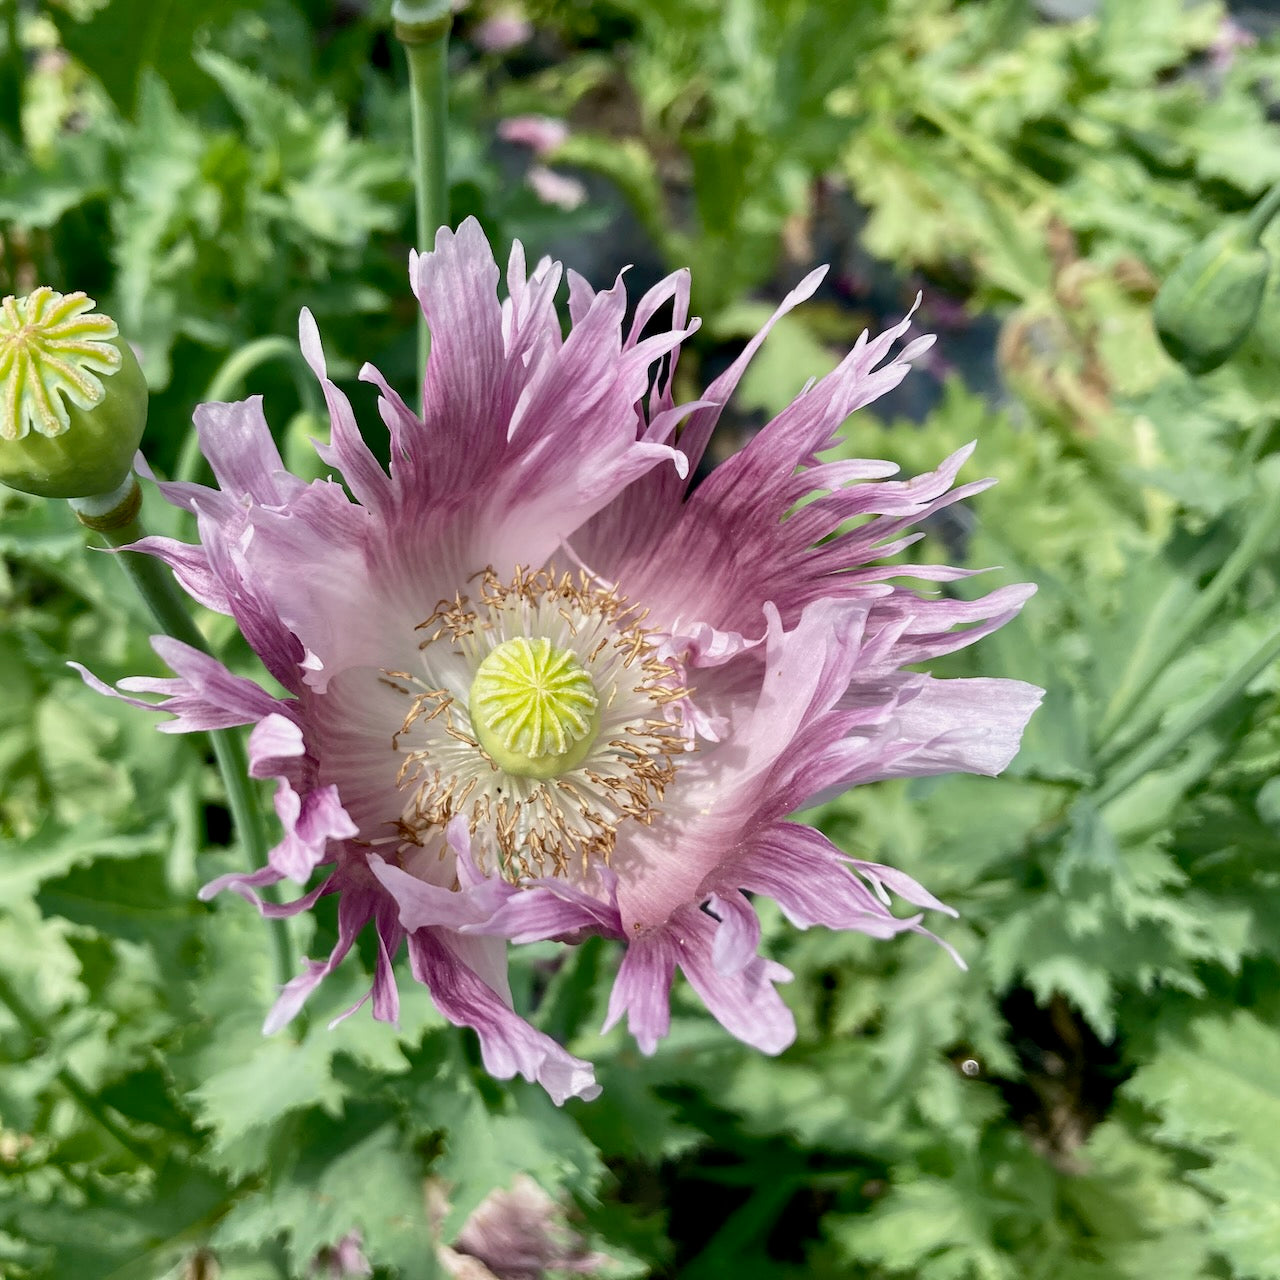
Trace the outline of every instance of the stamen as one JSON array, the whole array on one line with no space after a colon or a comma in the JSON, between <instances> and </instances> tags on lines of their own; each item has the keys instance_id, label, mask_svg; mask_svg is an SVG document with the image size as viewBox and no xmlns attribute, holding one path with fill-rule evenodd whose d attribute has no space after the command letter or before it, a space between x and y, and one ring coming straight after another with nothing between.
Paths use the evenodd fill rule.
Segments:
<instances>
[{"instance_id":1,"label":"stamen","mask_svg":"<svg viewBox=\"0 0 1280 1280\"><path fill-rule=\"evenodd\" d=\"M418 676L402 671L382 671L382 683L408 699L410 704L391 746L401 757L397 784L409 795L395 832L402 845L441 847L442 828L455 816L464 816L480 863L514 881L533 876L587 876L593 863L610 861L621 822L649 826L658 816L665 789L676 775L676 759L691 747L679 711L689 691L680 664L657 658L659 639L613 584L602 584L587 572L516 567L506 582L489 566L468 578L473 595L443 599L417 628L423 669Z\"/></svg>"}]
</instances>

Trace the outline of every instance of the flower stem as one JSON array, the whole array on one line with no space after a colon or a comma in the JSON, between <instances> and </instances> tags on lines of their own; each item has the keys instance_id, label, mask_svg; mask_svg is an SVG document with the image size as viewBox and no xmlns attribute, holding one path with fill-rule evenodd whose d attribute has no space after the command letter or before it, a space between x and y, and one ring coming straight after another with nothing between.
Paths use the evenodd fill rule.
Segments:
<instances>
[{"instance_id":1,"label":"flower stem","mask_svg":"<svg viewBox=\"0 0 1280 1280\"><path fill-rule=\"evenodd\" d=\"M1093 797L1095 804L1101 808L1116 798L1150 771L1184 742L1227 707L1259 675L1280 656L1280 629L1270 635L1239 668L1226 679L1210 696L1136 752L1103 782Z\"/></svg>"},{"instance_id":2,"label":"flower stem","mask_svg":"<svg viewBox=\"0 0 1280 1280\"><path fill-rule=\"evenodd\" d=\"M59 1067L55 1076L69 1095L122 1147L142 1163L155 1168L155 1155L114 1119L104 1105L68 1067ZM30 1039L37 1045L51 1040L51 1033L24 1001L4 973L0 970L0 1002L7 1006L15 1020Z\"/></svg>"},{"instance_id":3,"label":"flower stem","mask_svg":"<svg viewBox=\"0 0 1280 1280\"><path fill-rule=\"evenodd\" d=\"M1253 244L1257 244L1270 223L1280 210L1280 182L1276 182L1248 215L1245 224L1245 230Z\"/></svg>"},{"instance_id":4,"label":"flower stem","mask_svg":"<svg viewBox=\"0 0 1280 1280\"><path fill-rule=\"evenodd\" d=\"M230 354L217 370L200 399L202 403L226 401L240 391L247 375L264 363L279 358L289 362L301 406L307 412L318 412L320 405L315 383L295 342L277 333L255 339ZM202 460L197 433L191 429L185 438L173 478L184 481L193 481L197 476Z\"/></svg>"},{"instance_id":5,"label":"flower stem","mask_svg":"<svg viewBox=\"0 0 1280 1280\"><path fill-rule=\"evenodd\" d=\"M213 750L224 783L234 827L254 867L266 866L268 845L266 826L250 779L246 754L237 730L229 729L210 732ZM163 632L206 654L211 649L195 624L167 566L151 555L125 552L116 557ZM142 494L132 473L115 493L94 498L69 500L81 523L99 534L108 546L118 550L146 536L138 516ZM271 921L277 979L283 986L295 973L285 919Z\"/></svg>"},{"instance_id":6,"label":"flower stem","mask_svg":"<svg viewBox=\"0 0 1280 1280\"><path fill-rule=\"evenodd\" d=\"M449 0L396 0L392 7L395 35L404 47L409 70L411 122L413 139L417 248L421 253L431 249L437 229L448 222L447 141L448 98L447 89L447 51L452 12ZM419 367L424 378L430 339L425 315L420 314L418 332Z\"/></svg>"},{"instance_id":7,"label":"flower stem","mask_svg":"<svg viewBox=\"0 0 1280 1280\"><path fill-rule=\"evenodd\" d=\"M1280 491L1270 494L1232 553L1187 610L1174 623L1162 618L1159 611L1153 611L1149 628L1156 628L1152 634L1146 635L1132 648L1130 660L1103 716L1098 736L1100 754L1105 764L1108 753L1104 750L1141 704L1169 662L1184 646L1220 609L1229 592L1269 545L1280 526ZM1132 731L1126 731L1125 738L1137 738L1151 727L1150 716Z\"/></svg>"}]
</instances>

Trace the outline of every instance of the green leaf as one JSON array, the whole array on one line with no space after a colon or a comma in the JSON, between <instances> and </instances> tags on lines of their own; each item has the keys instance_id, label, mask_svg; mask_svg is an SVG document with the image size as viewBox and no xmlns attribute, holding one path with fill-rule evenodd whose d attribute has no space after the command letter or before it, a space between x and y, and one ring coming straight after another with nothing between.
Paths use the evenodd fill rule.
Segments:
<instances>
[{"instance_id":1,"label":"green leaf","mask_svg":"<svg viewBox=\"0 0 1280 1280\"><path fill-rule=\"evenodd\" d=\"M400 1269L400 1274L428 1279L436 1274L435 1236L428 1219L423 1162L395 1123L378 1123L366 1108L335 1124L315 1117L295 1131L295 1145L285 1157L288 1166L274 1174L269 1192L244 1199L217 1229L213 1240L218 1248L253 1246L284 1236L295 1274L306 1275L320 1252L358 1231L363 1252L373 1264Z\"/></svg>"},{"instance_id":2,"label":"green leaf","mask_svg":"<svg viewBox=\"0 0 1280 1280\"><path fill-rule=\"evenodd\" d=\"M1194 1023L1187 1037L1167 1040L1154 1059L1140 1068L1124 1089L1160 1115L1160 1137L1211 1158L1207 1167L1189 1172L1189 1180L1222 1200L1210 1218L1206 1234L1214 1248L1229 1259L1239 1275L1264 1280L1280 1278L1280 1152L1273 1137L1280 1129L1280 1032L1243 1009L1228 1017L1206 1017Z\"/></svg>"},{"instance_id":3,"label":"green leaf","mask_svg":"<svg viewBox=\"0 0 1280 1280\"><path fill-rule=\"evenodd\" d=\"M60 135L50 155L40 157L24 153L0 174L0 220L27 229L52 227L69 211L93 199L106 197L111 191L110 148L117 142L116 129L99 122L84 132Z\"/></svg>"},{"instance_id":4,"label":"green leaf","mask_svg":"<svg viewBox=\"0 0 1280 1280\"><path fill-rule=\"evenodd\" d=\"M37 897L43 911L92 928L111 938L120 938L152 948L163 972L173 979L190 968L198 954L197 922L206 910L187 893L175 893L167 882L165 857L151 853L140 857L101 859L45 883Z\"/></svg>"},{"instance_id":5,"label":"green leaf","mask_svg":"<svg viewBox=\"0 0 1280 1280\"><path fill-rule=\"evenodd\" d=\"M1216 35L1217 15L1212 6L1188 9L1178 0L1149 0L1138 6L1123 0L1102 0L1095 53L1103 71L1119 78L1144 81L1160 71L1183 61L1191 50L1207 46Z\"/></svg>"},{"instance_id":6,"label":"green leaf","mask_svg":"<svg viewBox=\"0 0 1280 1280\"><path fill-rule=\"evenodd\" d=\"M995 1227L991 1204L972 1178L954 1177L946 1179L925 1176L897 1186L867 1215L829 1220L828 1232L843 1254L860 1262L877 1264L894 1273L907 1273L922 1280L1022 1280L1022 1271L1014 1259L1001 1251L993 1242Z\"/></svg>"},{"instance_id":7,"label":"green leaf","mask_svg":"<svg viewBox=\"0 0 1280 1280\"><path fill-rule=\"evenodd\" d=\"M213 1076L191 1094L200 1123L214 1128L213 1151L240 1150L238 1140L252 1134L261 1141L254 1145L265 1151L270 1136L269 1127L291 1111L317 1106L336 1115L345 1092L333 1076L329 1055L280 1036L262 1040L250 1058Z\"/></svg>"},{"instance_id":8,"label":"green leaf","mask_svg":"<svg viewBox=\"0 0 1280 1280\"><path fill-rule=\"evenodd\" d=\"M42 1275L90 1280L153 1280L192 1253L192 1239L203 1235L222 1210L228 1194L224 1184L185 1162L168 1161L154 1173L159 1194L147 1199L136 1185L83 1182L70 1197L60 1200L32 1197L7 1203L0 1198L0 1221L9 1221L24 1238L47 1251L50 1266Z\"/></svg>"},{"instance_id":9,"label":"green leaf","mask_svg":"<svg viewBox=\"0 0 1280 1280\"><path fill-rule=\"evenodd\" d=\"M28 896L46 881L64 875L73 869L101 858L129 860L162 848L166 832L157 829L131 835L111 834L105 823L95 822L70 830L51 822L30 838L5 843L0 849L0 899L10 901L17 896Z\"/></svg>"},{"instance_id":10,"label":"green leaf","mask_svg":"<svg viewBox=\"0 0 1280 1280\"><path fill-rule=\"evenodd\" d=\"M1072 1212L1081 1215L1084 1239L1093 1254L1123 1277L1142 1280L1157 1274L1169 1280L1202 1280L1208 1272L1209 1247L1204 1228L1213 1210L1208 1198L1181 1179L1181 1162L1167 1152L1135 1136L1119 1119L1109 1119L1094 1130L1079 1155L1079 1171L1062 1181L1062 1193Z\"/></svg>"},{"instance_id":11,"label":"green leaf","mask_svg":"<svg viewBox=\"0 0 1280 1280\"><path fill-rule=\"evenodd\" d=\"M578 1196L590 1196L604 1171L599 1156L567 1111L555 1107L540 1087L515 1085L499 1108L490 1110L475 1091L459 1089L443 1090L431 1096L427 1116L445 1132L444 1150L433 1169L446 1185L451 1210L441 1228L444 1238L452 1239L491 1189L509 1186L517 1173L526 1173L548 1190L563 1188Z\"/></svg>"},{"instance_id":12,"label":"green leaf","mask_svg":"<svg viewBox=\"0 0 1280 1280\"><path fill-rule=\"evenodd\" d=\"M77 21L63 9L52 8L65 47L97 77L123 115L132 115L142 73L152 68L181 93L200 82L191 56L199 32L245 4L244 0L208 0L198 6L167 0L111 0L85 21Z\"/></svg>"},{"instance_id":13,"label":"green leaf","mask_svg":"<svg viewBox=\"0 0 1280 1280\"><path fill-rule=\"evenodd\" d=\"M168 1060L180 1087L185 1090L200 1125L208 1129L207 1160L240 1176L262 1169L276 1144L287 1142L300 1114L314 1108L335 1117L348 1099L410 1069L405 1049L418 1043L427 1029L444 1026L423 987L403 983L399 1028L372 1020L363 1008L330 1029L329 1023L365 996L371 982L354 955L322 984L298 1021L270 1038L262 1036L263 1020L277 993L268 926L247 904L231 899L205 917L205 961L194 985L182 1046ZM294 929L291 940L296 947L302 940Z\"/></svg>"}]
</instances>

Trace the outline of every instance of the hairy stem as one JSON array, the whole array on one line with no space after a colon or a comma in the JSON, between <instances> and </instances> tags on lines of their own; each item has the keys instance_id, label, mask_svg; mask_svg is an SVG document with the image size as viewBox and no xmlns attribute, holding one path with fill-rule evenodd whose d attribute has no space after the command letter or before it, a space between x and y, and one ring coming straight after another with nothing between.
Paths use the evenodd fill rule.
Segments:
<instances>
[{"instance_id":1,"label":"hairy stem","mask_svg":"<svg viewBox=\"0 0 1280 1280\"><path fill-rule=\"evenodd\" d=\"M1241 695L1249 684L1280 656L1280 630L1271 634L1237 670L1230 675L1211 695L1159 734L1131 756L1106 778L1093 797L1096 804L1100 809L1132 786Z\"/></svg>"},{"instance_id":2,"label":"hairy stem","mask_svg":"<svg viewBox=\"0 0 1280 1280\"><path fill-rule=\"evenodd\" d=\"M268 846L267 830L249 773L246 753L238 730L226 728L209 734L224 784L236 832L254 868L266 866ZM209 645L193 621L184 596L180 593L167 566L151 555L123 552L116 557L163 632L203 653L210 653ZM136 480L131 474L116 493L93 499L70 500L82 524L98 533L108 546L118 550L146 536L139 518L140 494ZM295 974L286 920L277 919L270 922L278 983L287 983Z\"/></svg>"},{"instance_id":3,"label":"hairy stem","mask_svg":"<svg viewBox=\"0 0 1280 1280\"><path fill-rule=\"evenodd\" d=\"M1118 753L1108 749L1118 735L1133 740L1149 730L1155 717L1149 716L1131 728L1129 722L1167 666L1212 617L1218 614L1229 592L1269 546L1280 527L1280 490L1268 496L1236 547L1205 588L1178 619L1170 619L1153 612L1147 632L1131 650L1130 660L1105 712L1098 733L1099 753L1104 765Z\"/></svg>"}]
</instances>

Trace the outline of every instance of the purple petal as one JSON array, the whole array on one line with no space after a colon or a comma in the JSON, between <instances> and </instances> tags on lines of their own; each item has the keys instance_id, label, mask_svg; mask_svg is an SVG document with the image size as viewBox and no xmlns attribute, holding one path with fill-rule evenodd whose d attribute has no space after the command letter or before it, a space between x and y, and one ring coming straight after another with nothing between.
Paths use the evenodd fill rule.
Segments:
<instances>
[{"instance_id":1,"label":"purple petal","mask_svg":"<svg viewBox=\"0 0 1280 1280\"><path fill-rule=\"evenodd\" d=\"M176 672L176 678L130 677L121 680L119 689L164 695L160 701L153 703L127 696L108 686L77 663L69 663L94 690L151 711L169 711L176 719L156 726L163 732L189 732L226 728L254 722L283 711L286 705L267 693L251 681L234 675L214 658L167 636L154 636L151 641L153 649Z\"/></svg>"},{"instance_id":2,"label":"purple petal","mask_svg":"<svg viewBox=\"0 0 1280 1280\"><path fill-rule=\"evenodd\" d=\"M486 880L468 890L456 890L431 884L374 856L369 862L369 868L397 904L400 923L408 931L441 927L457 931L466 925L481 924L492 916L506 896L518 891L500 879Z\"/></svg>"},{"instance_id":3,"label":"purple petal","mask_svg":"<svg viewBox=\"0 0 1280 1280\"><path fill-rule=\"evenodd\" d=\"M257 778L285 775L305 752L302 730L294 720L277 713L272 713L259 722L250 733L248 748L250 775Z\"/></svg>"},{"instance_id":4,"label":"purple petal","mask_svg":"<svg viewBox=\"0 0 1280 1280\"><path fill-rule=\"evenodd\" d=\"M773 898L791 922L801 928L822 925L832 929L853 930L884 939L913 928L920 918L895 918L888 909L887 899L881 900L850 872L849 859L822 834L807 826L788 822L774 824L758 833L727 874L744 889ZM934 905L950 914L955 913L933 900L926 905Z\"/></svg>"},{"instance_id":5,"label":"purple petal","mask_svg":"<svg viewBox=\"0 0 1280 1280\"><path fill-rule=\"evenodd\" d=\"M452 1023L473 1028L479 1036L485 1069L497 1079L508 1079L518 1074L542 1085L558 1106L571 1096L589 1099L600 1093L590 1064L574 1057L519 1016L451 950L447 935L426 928L409 935L409 952L414 976L427 986L438 1009Z\"/></svg>"},{"instance_id":6,"label":"purple petal","mask_svg":"<svg viewBox=\"0 0 1280 1280\"><path fill-rule=\"evenodd\" d=\"M883 763L868 760L849 769L845 781L860 782L892 777L925 776L960 771L993 776L1003 771L1017 753L1025 726L1043 697L1043 689L1020 681L987 678L943 680L927 678L914 695L903 700L894 711L893 731L897 745L910 745L911 750Z\"/></svg>"},{"instance_id":7,"label":"purple petal","mask_svg":"<svg viewBox=\"0 0 1280 1280\"><path fill-rule=\"evenodd\" d=\"M303 307L299 319L299 343L303 356L321 384L331 422L330 445L317 447L317 452L323 461L341 471L357 501L363 506L378 513L385 510L390 497L388 477L364 442L348 399L329 378L318 329L309 309Z\"/></svg>"},{"instance_id":8,"label":"purple petal","mask_svg":"<svg viewBox=\"0 0 1280 1280\"><path fill-rule=\"evenodd\" d=\"M669 992L676 965L675 949L663 931L656 930L629 938L627 949L614 981L603 1031L608 1031L626 1013L628 1027L644 1055L653 1055L659 1041L667 1036L670 1026Z\"/></svg>"},{"instance_id":9,"label":"purple petal","mask_svg":"<svg viewBox=\"0 0 1280 1280\"><path fill-rule=\"evenodd\" d=\"M918 906L940 911L955 918L959 912L940 901L910 877L898 870L885 865L850 859L850 865L871 882L881 900L887 904L890 900L886 890L890 890L906 901Z\"/></svg>"},{"instance_id":10,"label":"purple petal","mask_svg":"<svg viewBox=\"0 0 1280 1280\"><path fill-rule=\"evenodd\" d=\"M741 892L731 892L723 896L712 894L707 904L712 914L720 920L713 937L712 960L717 972L729 977L740 972L756 957L761 935L759 916Z\"/></svg>"},{"instance_id":11,"label":"purple petal","mask_svg":"<svg viewBox=\"0 0 1280 1280\"><path fill-rule=\"evenodd\" d=\"M517 944L552 939L577 939L578 935L597 934L619 938L625 936L616 902L616 892L611 873L604 878L609 884L609 900L602 900L562 880L546 879L511 891L491 917L482 923L468 926L465 932L502 936Z\"/></svg>"},{"instance_id":12,"label":"purple petal","mask_svg":"<svg viewBox=\"0 0 1280 1280\"><path fill-rule=\"evenodd\" d=\"M304 885L314 869L329 856L329 844L357 836L358 828L341 804L336 785L327 785L300 793L283 777L278 784L274 802L276 812L284 829L284 838L269 852L269 864L283 875Z\"/></svg>"},{"instance_id":13,"label":"purple petal","mask_svg":"<svg viewBox=\"0 0 1280 1280\"><path fill-rule=\"evenodd\" d=\"M735 1037L770 1055L779 1053L794 1041L795 1035L794 1018L775 990L775 983L791 981L792 975L784 966L755 955L739 968L729 972L722 971L713 961L714 935L720 927L704 913L690 909L664 927L675 936L679 966L715 1018Z\"/></svg>"},{"instance_id":14,"label":"purple petal","mask_svg":"<svg viewBox=\"0 0 1280 1280\"><path fill-rule=\"evenodd\" d=\"M298 1012L316 986L342 962L365 925L378 916L378 894L369 887L362 887L357 881L344 885L338 903L338 939L329 956L323 961L307 960L302 974L286 983L264 1022L263 1035L271 1035L283 1028ZM398 935L394 941L394 947L399 945Z\"/></svg>"},{"instance_id":15,"label":"purple petal","mask_svg":"<svg viewBox=\"0 0 1280 1280\"><path fill-rule=\"evenodd\" d=\"M213 470L223 493L237 500L248 498L262 505L277 506L286 504L304 488L305 484L286 470L262 411L262 396L256 396L244 401L229 403L206 403L197 407L194 417L203 452Z\"/></svg>"},{"instance_id":16,"label":"purple petal","mask_svg":"<svg viewBox=\"0 0 1280 1280\"><path fill-rule=\"evenodd\" d=\"M230 600L224 585L210 570L207 553L202 546L186 544L170 538L151 535L119 549L123 551L152 555L169 566L180 586L199 603L216 612L228 615L232 612Z\"/></svg>"}]
</instances>

